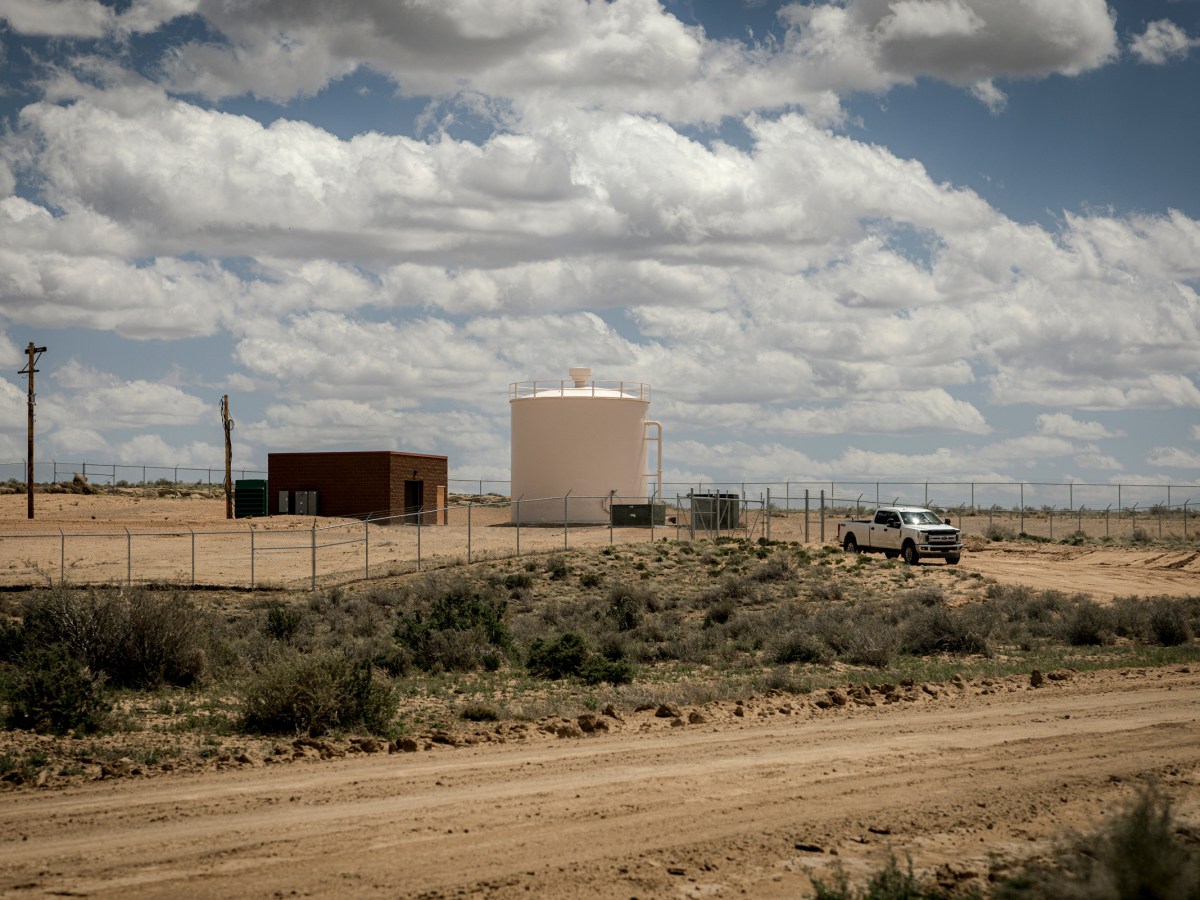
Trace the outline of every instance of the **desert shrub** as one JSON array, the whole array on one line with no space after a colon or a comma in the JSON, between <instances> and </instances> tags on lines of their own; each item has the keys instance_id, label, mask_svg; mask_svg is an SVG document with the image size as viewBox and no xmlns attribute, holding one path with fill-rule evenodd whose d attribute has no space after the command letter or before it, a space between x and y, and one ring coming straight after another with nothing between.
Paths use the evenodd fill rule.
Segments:
<instances>
[{"instance_id":1,"label":"desert shrub","mask_svg":"<svg viewBox=\"0 0 1200 900\"><path fill-rule=\"evenodd\" d=\"M735 615L736 606L730 598L721 598L709 604L703 622L703 627L711 627L715 625L725 625Z\"/></svg>"},{"instance_id":2,"label":"desert shrub","mask_svg":"<svg viewBox=\"0 0 1200 900\"><path fill-rule=\"evenodd\" d=\"M298 632L303 622L303 614L300 609L279 602L275 602L268 606L263 630L266 635L274 640L286 643L290 643Z\"/></svg>"},{"instance_id":3,"label":"desert shrub","mask_svg":"<svg viewBox=\"0 0 1200 900\"><path fill-rule=\"evenodd\" d=\"M1153 539L1149 532L1146 529L1139 527L1132 529L1129 539L1129 543L1137 545L1144 545L1152 543Z\"/></svg>"},{"instance_id":4,"label":"desert shrub","mask_svg":"<svg viewBox=\"0 0 1200 900\"><path fill-rule=\"evenodd\" d=\"M796 577L796 571L789 558L781 553L777 553L772 556L749 572L747 578L759 582L775 582L786 581ZM759 552L766 552L761 548Z\"/></svg>"},{"instance_id":5,"label":"desert shrub","mask_svg":"<svg viewBox=\"0 0 1200 900\"><path fill-rule=\"evenodd\" d=\"M1150 621L1151 605L1134 596L1115 598L1109 609L1110 620L1114 631L1117 636L1138 640L1152 640Z\"/></svg>"},{"instance_id":6,"label":"desert shrub","mask_svg":"<svg viewBox=\"0 0 1200 900\"><path fill-rule=\"evenodd\" d=\"M533 581L532 576L525 572L508 573L504 578L503 585L506 589L515 591L529 589L532 585Z\"/></svg>"},{"instance_id":7,"label":"desert shrub","mask_svg":"<svg viewBox=\"0 0 1200 900\"><path fill-rule=\"evenodd\" d=\"M576 632L566 632L553 639L536 638L528 650L526 666L531 674L556 680L569 676L579 674L590 652L586 639Z\"/></svg>"},{"instance_id":8,"label":"desert shrub","mask_svg":"<svg viewBox=\"0 0 1200 900\"><path fill-rule=\"evenodd\" d=\"M1102 832L1081 838L1059 850L1051 860L1035 860L996 886L993 895L998 900L1118 900L1144 898L1188 900L1200 896L1200 856L1195 847L1184 842L1174 821L1169 800L1152 786L1143 790L1135 801Z\"/></svg>"},{"instance_id":9,"label":"desert shrub","mask_svg":"<svg viewBox=\"0 0 1200 900\"><path fill-rule=\"evenodd\" d=\"M82 664L61 644L33 649L25 655L6 692L9 708L6 720L7 726L57 734L94 732L103 727L111 707L104 694L103 680Z\"/></svg>"},{"instance_id":10,"label":"desert shrub","mask_svg":"<svg viewBox=\"0 0 1200 900\"><path fill-rule=\"evenodd\" d=\"M983 536L991 541L997 542L1002 541L1015 540L1016 536L1015 532L1011 527L995 523L989 523L983 530Z\"/></svg>"},{"instance_id":11,"label":"desert shrub","mask_svg":"<svg viewBox=\"0 0 1200 900\"><path fill-rule=\"evenodd\" d=\"M598 587L603 582L603 577L600 572L590 571L580 573L580 586L586 589Z\"/></svg>"},{"instance_id":12,"label":"desert shrub","mask_svg":"<svg viewBox=\"0 0 1200 900\"><path fill-rule=\"evenodd\" d=\"M814 579L809 585L810 596L815 600L829 602L838 602L846 599L846 591L841 580L831 575L823 579Z\"/></svg>"},{"instance_id":13,"label":"desert shrub","mask_svg":"<svg viewBox=\"0 0 1200 900\"><path fill-rule=\"evenodd\" d=\"M857 622L850 636L849 645L842 655L848 663L886 669L900 648L900 638L896 628L878 619L866 618Z\"/></svg>"},{"instance_id":14,"label":"desert shrub","mask_svg":"<svg viewBox=\"0 0 1200 900\"><path fill-rule=\"evenodd\" d=\"M904 592L900 597L902 603L929 607L938 606L945 603L945 592L939 584L924 584Z\"/></svg>"},{"instance_id":15,"label":"desert shrub","mask_svg":"<svg viewBox=\"0 0 1200 900\"><path fill-rule=\"evenodd\" d=\"M812 878L816 900L943 900L948 896L945 890L935 882L925 883L915 876L911 860L908 860L907 868L901 868L894 854L889 851L889 857L883 868L876 872L862 889L853 889L846 871L839 861L833 868L833 883L828 883L817 877Z\"/></svg>"},{"instance_id":16,"label":"desert shrub","mask_svg":"<svg viewBox=\"0 0 1200 900\"><path fill-rule=\"evenodd\" d=\"M460 716L465 720L473 722L489 722L496 721L500 718L500 714L495 708L485 704L477 703L469 703L460 712Z\"/></svg>"},{"instance_id":17,"label":"desert shrub","mask_svg":"<svg viewBox=\"0 0 1200 900\"><path fill-rule=\"evenodd\" d=\"M1112 618L1108 611L1091 599L1081 597L1076 600L1075 608L1068 614L1063 623L1062 630L1062 637L1073 646L1097 646L1111 641L1112 627Z\"/></svg>"},{"instance_id":18,"label":"desert shrub","mask_svg":"<svg viewBox=\"0 0 1200 900\"><path fill-rule=\"evenodd\" d=\"M904 652L914 655L928 655L938 653L991 655L987 634L978 628L978 623L972 622L962 613L939 606L918 608L904 623L900 645Z\"/></svg>"},{"instance_id":19,"label":"desert shrub","mask_svg":"<svg viewBox=\"0 0 1200 900\"><path fill-rule=\"evenodd\" d=\"M413 584L410 596L412 607L399 613L394 633L395 640L412 654L413 664L424 671L469 671L484 665L486 656L511 650L511 640L506 622L507 601L498 585L472 581L460 573L438 574Z\"/></svg>"},{"instance_id":20,"label":"desert shrub","mask_svg":"<svg viewBox=\"0 0 1200 900\"><path fill-rule=\"evenodd\" d=\"M797 663L806 663L827 664L833 660L833 654L828 645L809 633L796 631L782 635L769 646L767 654L770 661L780 665L787 665Z\"/></svg>"},{"instance_id":21,"label":"desert shrub","mask_svg":"<svg viewBox=\"0 0 1200 900\"><path fill-rule=\"evenodd\" d=\"M812 634L823 642L836 654L845 653L851 646L856 625L843 610L828 608L819 611L811 617L809 627Z\"/></svg>"},{"instance_id":22,"label":"desert shrub","mask_svg":"<svg viewBox=\"0 0 1200 900\"><path fill-rule=\"evenodd\" d=\"M631 683L634 679L635 670L631 663L624 659L610 659L598 653L589 655L579 671L580 679L589 684L598 684L604 682L616 685Z\"/></svg>"},{"instance_id":23,"label":"desert shrub","mask_svg":"<svg viewBox=\"0 0 1200 900\"><path fill-rule=\"evenodd\" d=\"M161 594L145 590L72 592L61 588L28 598L24 610L24 642L31 647L62 646L79 662L119 687L155 688L165 684L187 686L203 679L207 673L207 645L210 626L209 617L181 593Z\"/></svg>"},{"instance_id":24,"label":"desert shrub","mask_svg":"<svg viewBox=\"0 0 1200 900\"><path fill-rule=\"evenodd\" d=\"M397 699L391 686L376 679L370 661L355 658L337 650L312 654L286 653L271 661L242 686L240 701L243 727L248 731L260 733L320 735L336 729L359 729L376 734L385 732L396 710Z\"/></svg>"},{"instance_id":25,"label":"desert shrub","mask_svg":"<svg viewBox=\"0 0 1200 900\"><path fill-rule=\"evenodd\" d=\"M556 554L549 557L546 561L545 566L545 570L550 580L564 580L569 574L569 567L565 558L561 555Z\"/></svg>"},{"instance_id":26,"label":"desert shrub","mask_svg":"<svg viewBox=\"0 0 1200 900\"><path fill-rule=\"evenodd\" d=\"M752 584L748 579L731 575L725 575L718 585L701 593L697 599L698 606L708 606L721 601L733 601L747 599L753 594Z\"/></svg>"},{"instance_id":27,"label":"desert shrub","mask_svg":"<svg viewBox=\"0 0 1200 900\"><path fill-rule=\"evenodd\" d=\"M607 592L607 615L614 623L618 631L631 631L641 623L648 599L652 596L650 589L640 585L633 586L622 583L614 583Z\"/></svg>"},{"instance_id":28,"label":"desert shrub","mask_svg":"<svg viewBox=\"0 0 1200 900\"><path fill-rule=\"evenodd\" d=\"M1180 604L1165 599L1154 603L1150 610L1148 618L1148 626L1155 642L1163 646L1178 646L1189 641L1192 635L1188 620Z\"/></svg>"}]
</instances>

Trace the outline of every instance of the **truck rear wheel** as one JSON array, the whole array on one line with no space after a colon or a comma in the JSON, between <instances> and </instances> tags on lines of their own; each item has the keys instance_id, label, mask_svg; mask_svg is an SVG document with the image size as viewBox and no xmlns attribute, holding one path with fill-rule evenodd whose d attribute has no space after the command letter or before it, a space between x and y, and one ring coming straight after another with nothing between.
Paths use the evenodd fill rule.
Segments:
<instances>
[{"instance_id":1,"label":"truck rear wheel","mask_svg":"<svg viewBox=\"0 0 1200 900\"><path fill-rule=\"evenodd\" d=\"M855 536L852 534L848 534L845 538L843 544L843 548L846 553L858 553L859 550Z\"/></svg>"},{"instance_id":2,"label":"truck rear wheel","mask_svg":"<svg viewBox=\"0 0 1200 900\"><path fill-rule=\"evenodd\" d=\"M905 562L910 565L917 565L920 559L920 555L915 545L910 540L903 545L901 553Z\"/></svg>"}]
</instances>

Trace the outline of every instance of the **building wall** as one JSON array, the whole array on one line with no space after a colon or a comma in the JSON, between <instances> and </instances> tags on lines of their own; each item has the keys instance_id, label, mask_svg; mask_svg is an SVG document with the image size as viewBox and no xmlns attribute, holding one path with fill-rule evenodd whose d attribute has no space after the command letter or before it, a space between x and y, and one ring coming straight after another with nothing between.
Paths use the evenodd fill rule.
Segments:
<instances>
[{"instance_id":1,"label":"building wall","mask_svg":"<svg viewBox=\"0 0 1200 900\"><path fill-rule=\"evenodd\" d=\"M276 513L280 491L318 491L321 515L354 517L379 516L400 516L404 514L404 484L407 479L424 482L421 524L438 524L436 510L439 485L444 495L448 482L448 457L383 451L352 452L272 453L268 455L268 503L270 512Z\"/></svg>"}]
</instances>

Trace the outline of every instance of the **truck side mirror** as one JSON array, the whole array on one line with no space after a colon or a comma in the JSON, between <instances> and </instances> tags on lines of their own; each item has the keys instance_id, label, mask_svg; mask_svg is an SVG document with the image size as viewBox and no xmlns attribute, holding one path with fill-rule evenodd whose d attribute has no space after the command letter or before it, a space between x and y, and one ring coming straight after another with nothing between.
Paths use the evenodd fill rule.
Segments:
<instances>
[{"instance_id":1,"label":"truck side mirror","mask_svg":"<svg viewBox=\"0 0 1200 900\"><path fill-rule=\"evenodd\" d=\"M951 519L947 517L944 521L944 524L948 526L951 525Z\"/></svg>"}]
</instances>

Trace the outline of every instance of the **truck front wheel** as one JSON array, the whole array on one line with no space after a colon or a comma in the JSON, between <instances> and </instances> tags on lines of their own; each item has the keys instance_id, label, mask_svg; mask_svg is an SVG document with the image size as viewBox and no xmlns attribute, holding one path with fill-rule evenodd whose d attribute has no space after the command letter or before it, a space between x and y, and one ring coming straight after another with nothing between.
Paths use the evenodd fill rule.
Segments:
<instances>
[{"instance_id":1,"label":"truck front wheel","mask_svg":"<svg viewBox=\"0 0 1200 900\"><path fill-rule=\"evenodd\" d=\"M843 548L846 553L858 553L859 550L855 536L852 534L848 534L845 538L843 544Z\"/></svg>"},{"instance_id":2,"label":"truck front wheel","mask_svg":"<svg viewBox=\"0 0 1200 900\"><path fill-rule=\"evenodd\" d=\"M947 564L952 565L957 565L960 561L960 555L956 554L950 554L952 555L947 555L946 560Z\"/></svg>"},{"instance_id":3,"label":"truck front wheel","mask_svg":"<svg viewBox=\"0 0 1200 900\"><path fill-rule=\"evenodd\" d=\"M906 564L913 565L917 565L920 559L920 555L915 545L910 541L904 544L901 553Z\"/></svg>"}]
</instances>

